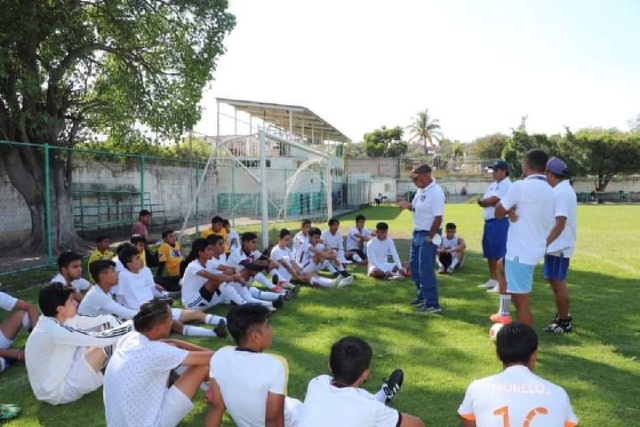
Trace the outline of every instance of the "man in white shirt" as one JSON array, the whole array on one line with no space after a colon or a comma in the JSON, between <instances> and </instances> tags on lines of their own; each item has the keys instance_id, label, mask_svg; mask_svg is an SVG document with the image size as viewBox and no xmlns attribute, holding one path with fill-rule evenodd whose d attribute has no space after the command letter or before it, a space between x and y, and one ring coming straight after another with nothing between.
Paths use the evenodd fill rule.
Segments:
<instances>
[{"instance_id":1,"label":"man in white shirt","mask_svg":"<svg viewBox=\"0 0 640 427\"><path fill-rule=\"evenodd\" d=\"M59 255L57 261L59 272L51 281L67 284L75 288L74 297L79 303L82 300L83 296L81 292L85 291L91 287L91 283L82 277L82 257L79 255L71 251L66 251Z\"/></svg>"},{"instance_id":2,"label":"man in white shirt","mask_svg":"<svg viewBox=\"0 0 640 427\"><path fill-rule=\"evenodd\" d=\"M546 239L553 226L554 220L554 193L546 179L545 172L548 156L543 150L531 150L525 154L523 162L524 179L515 182L496 207L495 214L496 218L503 218L508 216L511 222L509 227L505 260L506 290L500 289L500 311L490 317L493 322L506 324L510 323L509 308L511 297L515 305L518 321L533 327L533 315L531 310L530 295L533 283L533 275L536 265L543 259L546 249Z\"/></svg>"},{"instance_id":3,"label":"man in white shirt","mask_svg":"<svg viewBox=\"0 0 640 427\"><path fill-rule=\"evenodd\" d=\"M568 396L564 389L532 373L536 365L538 341L535 331L529 326L519 323L513 323L503 327L497 334L496 343L497 355L503 365L503 371L499 374L473 381L468 387L463 401L458 410L462 423L462 427L502 427L507 425L516 426L572 427L578 426L578 421L574 413Z\"/></svg>"},{"instance_id":4,"label":"man in white shirt","mask_svg":"<svg viewBox=\"0 0 640 427\"><path fill-rule=\"evenodd\" d=\"M437 282L434 267L437 247L432 240L435 235L439 233L443 218L445 196L442 189L431 175L431 167L425 164L413 168L412 179L418 189L411 203L401 200L397 205L402 209L410 209L413 213L413 235L410 253L410 268L413 280L417 289L417 298L411 302L419 314L440 314L442 310L439 303Z\"/></svg>"},{"instance_id":5,"label":"man in white shirt","mask_svg":"<svg viewBox=\"0 0 640 427\"><path fill-rule=\"evenodd\" d=\"M107 427L175 427L194 408L191 400L208 376L209 361L213 353L204 348L180 340L168 339L172 323L172 316L170 308L164 300L153 300L142 305L139 312L134 318L135 331L123 338L113 355L106 370L103 392ZM176 379L169 381L172 370L176 374L181 373Z\"/></svg>"},{"instance_id":6,"label":"man in white shirt","mask_svg":"<svg viewBox=\"0 0 640 427\"><path fill-rule=\"evenodd\" d=\"M452 274L456 268L462 267L464 260L466 244L463 238L457 235L457 227L455 223L447 223L445 227L445 234L440 245L437 250L437 256L436 260L439 267L438 274Z\"/></svg>"},{"instance_id":7,"label":"man in white shirt","mask_svg":"<svg viewBox=\"0 0 640 427\"><path fill-rule=\"evenodd\" d=\"M372 354L371 346L365 341L357 337L344 337L332 345L329 366L333 376L320 375L309 382L304 403L300 415L299 427L409 427L424 427L423 422L418 418L391 408L385 405L400 391L403 379L402 370L396 369L375 395L360 387L369 379Z\"/></svg>"},{"instance_id":8,"label":"man in white shirt","mask_svg":"<svg viewBox=\"0 0 640 427\"><path fill-rule=\"evenodd\" d=\"M365 228L366 217L360 214L356 216L356 226L350 229L346 238L346 250L345 255L346 259L357 263L361 265L367 265L367 261L366 246L368 241L373 237L371 231Z\"/></svg>"},{"instance_id":9,"label":"man in white shirt","mask_svg":"<svg viewBox=\"0 0 640 427\"><path fill-rule=\"evenodd\" d=\"M303 219L301 222L301 228L299 232L295 234L293 240L293 244L292 248L294 256L298 259L298 251L301 246L305 243L309 243L309 231L312 227L312 222L308 219Z\"/></svg>"},{"instance_id":10,"label":"man in white shirt","mask_svg":"<svg viewBox=\"0 0 640 427\"><path fill-rule=\"evenodd\" d=\"M132 330L131 322L121 325L119 320L113 316L105 315L88 317L76 314L77 303L73 296L74 290L71 286L61 283L53 282L40 289L39 304L42 315L27 340L25 351L25 361L30 384L36 399L55 405L73 402L100 387L103 381L102 369L108 356L112 354L113 348L124 335Z\"/></svg>"},{"instance_id":11,"label":"man in white shirt","mask_svg":"<svg viewBox=\"0 0 640 427\"><path fill-rule=\"evenodd\" d=\"M478 286L487 289L493 292L498 292L498 260L502 259L506 253L506 246L509 223L508 218L497 219L495 216L495 207L507 193L512 183L509 177L509 164L502 160L498 160L491 166L492 176L494 181L487 189L482 198L478 198L478 205L483 208L484 226L482 241L483 256L487 259L489 270L489 279L485 284Z\"/></svg>"},{"instance_id":12,"label":"man in white shirt","mask_svg":"<svg viewBox=\"0 0 640 427\"><path fill-rule=\"evenodd\" d=\"M123 320L131 320L138 311L126 307L116 302L111 293L111 289L118 284L118 272L116 271L115 262L111 260L96 260L90 266L90 272L95 284L84 297L78 308L78 314L88 316L94 316L106 314L113 315Z\"/></svg>"},{"instance_id":13,"label":"man in white shirt","mask_svg":"<svg viewBox=\"0 0 640 427\"><path fill-rule=\"evenodd\" d=\"M270 258L279 266L272 271L272 276L277 277L278 286L291 290L297 295L298 287L292 284L291 281L295 279L300 280L297 273L296 269L294 268L295 258L291 249L290 246L292 238L291 233L288 229L281 229L278 236L278 244L273 247L270 254Z\"/></svg>"},{"instance_id":14,"label":"man in white shirt","mask_svg":"<svg viewBox=\"0 0 640 427\"><path fill-rule=\"evenodd\" d=\"M30 331L36 324L39 318L39 313L37 307L25 301L20 300L4 292L0 292L0 309L12 312L7 317L0 325L0 372L6 370L13 361L24 361L24 351L11 347L15 339L22 328Z\"/></svg>"},{"instance_id":15,"label":"man in white shirt","mask_svg":"<svg viewBox=\"0 0 640 427\"><path fill-rule=\"evenodd\" d=\"M372 239L368 242L368 275L376 278L385 279L393 279L402 278L406 273L399 256L394 241L388 235L388 223L381 222L376 225L376 237ZM390 256L394 262L389 262Z\"/></svg>"},{"instance_id":16,"label":"man in white shirt","mask_svg":"<svg viewBox=\"0 0 640 427\"><path fill-rule=\"evenodd\" d=\"M269 311L264 307L255 303L233 307L228 314L228 328L238 347L226 347L219 350L211 357L209 374L210 384L207 399L211 405L205 423L205 427L220 427L225 409L238 427L253 427L274 426L297 427L298 410L302 402L287 396L288 368L286 360L279 356L263 353L271 346L273 330L269 322Z\"/></svg>"},{"instance_id":17,"label":"man in white shirt","mask_svg":"<svg viewBox=\"0 0 640 427\"><path fill-rule=\"evenodd\" d=\"M549 281L554 293L557 313L553 321L543 331L552 333L567 333L573 330L572 319L569 313L569 294L566 280L570 259L574 251L576 236L577 212L577 196L568 179L569 173L566 163L558 158L552 158L547 162L546 171L547 181L553 187L555 207L555 223L547 238L547 250L544 263L544 278Z\"/></svg>"},{"instance_id":18,"label":"man in white shirt","mask_svg":"<svg viewBox=\"0 0 640 427\"><path fill-rule=\"evenodd\" d=\"M335 218L331 218L328 222L328 226L329 228L322 233L321 238L326 248L330 249L336 252L337 256L336 259L339 263L344 264L351 263L345 257L344 239L342 233L339 228L340 224L339 220Z\"/></svg>"}]
</instances>

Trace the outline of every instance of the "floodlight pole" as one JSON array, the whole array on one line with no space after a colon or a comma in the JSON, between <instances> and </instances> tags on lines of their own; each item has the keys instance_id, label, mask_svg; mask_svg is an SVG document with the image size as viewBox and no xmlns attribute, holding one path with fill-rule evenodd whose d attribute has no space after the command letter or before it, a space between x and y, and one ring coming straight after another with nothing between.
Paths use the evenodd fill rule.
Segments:
<instances>
[{"instance_id":1,"label":"floodlight pole","mask_svg":"<svg viewBox=\"0 0 640 427\"><path fill-rule=\"evenodd\" d=\"M267 179L266 156L266 135L264 130L262 127L257 134L259 134L260 154L260 177L261 199L262 241L263 248L267 248L269 244L268 215L268 194Z\"/></svg>"}]
</instances>

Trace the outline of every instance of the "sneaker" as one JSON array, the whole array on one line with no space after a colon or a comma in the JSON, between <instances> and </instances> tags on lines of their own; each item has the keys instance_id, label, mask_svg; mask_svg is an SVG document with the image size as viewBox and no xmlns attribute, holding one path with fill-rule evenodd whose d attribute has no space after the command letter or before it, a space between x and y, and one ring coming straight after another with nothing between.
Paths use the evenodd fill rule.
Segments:
<instances>
[{"instance_id":1,"label":"sneaker","mask_svg":"<svg viewBox=\"0 0 640 427\"><path fill-rule=\"evenodd\" d=\"M410 302L410 306L411 305L415 307L419 307L424 305L425 304L425 300L424 300L417 298L416 299Z\"/></svg>"},{"instance_id":2,"label":"sneaker","mask_svg":"<svg viewBox=\"0 0 640 427\"><path fill-rule=\"evenodd\" d=\"M285 289L290 290L294 290L298 288L297 286L287 281L281 281L283 282L279 282L278 285L279 286Z\"/></svg>"},{"instance_id":3,"label":"sneaker","mask_svg":"<svg viewBox=\"0 0 640 427\"><path fill-rule=\"evenodd\" d=\"M443 268L441 266L438 270L438 274L445 274L446 272L447 271Z\"/></svg>"},{"instance_id":4,"label":"sneaker","mask_svg":"<svg viewBox=\"0 0 640 427\"><path fill-rule=\"evenodd\" d=\"M449 274L453 274L454 272L454 268L449 267L446 271L448 275Z\"/></svg>"},{"instance_id":5,"label":"sneaker","mask_svg":"<svg viewBox=\"0 0 640 427\"><path fill-rule=\"evenodd\" d=\"M213 330L217 337L221 338L225 338L229 335L228 334L226 326L226 321L222 318L214 328Z\"/></svg>"},{"instance_id":6,"label":"sneaker","mask_svg":"<svg viewBox=\"0 0 640 427\"><path fill-rule=\"evenodd\" d=\"M477 286L478 288L491 289L497 286L498 282L492 279L489 279L488 281L483 284Z\"/></svg>"},{"instance_id":7,"label":"sneaker","mask_svg":"<svg viewBox=\"0 0 640 427\"><path fill-rule=\"evenodd\" d=\"M397 394L402 386L403 382L404 375L402 369L395 369L391 374L388 379L384 380L382 384L382 389L387 398L385 403L389 403Z\"/></svg>"},{"instance_id":8,"label":"sneaker","mask_svg":"<svg viewBox=\"0 0 640 427\"><path fill-rule=\"evenodd\" d=\"M572 319L561 321L557 317L553 322L543 329L544 332L549 333L554 333L559 334L568 333L573 331Z\"/></svg>"},{"instance_id":9,"label":"sneaker","mask_svg":"<svg viewBox=\"0 0 640 427\"><path fill-rule=\"evenodd\" d=\"M13 419L17 417L21 412L21 407L17 405L13 404L0 404L0 421L5 421Z\"/></svg>"},{"instance_id":10,"label":"sneaker","mask_svg":"<svg viewBox=\"0 0 640 427\"><path fill-rule=\"evenodd\" d=\"M353 282L353 276L348 276L341 279L340 279L337 285L338 288L342 288L346 286L347 286Z\"/></svg>"},{"instance_id":11,"label":"sneaker","mask_svg":"<svg viewBox=\"0 0 640 427\"><path fill-rule=\"evenodd\" d=\"M490 317L491 322L494 323L500 323L504 325L506 325L510 324L512 320L510 315L502 315L499 313L495 313L497 314L492 314Z\"/></svg>"},{"instance_id":12,"label":"sneaker","mask_svg":"<svg viewBox=\"0 0 640 427\"><path fill-rule=\"evenodd\" d=\"M284 303L284 299L283 296L279 296L278 299L274 300L272 303L274 308L278 309L283 307Z\"/></svg>"},{"instance_id":13,"label":"sneaker","mask_svg":"<svg viewBox=\"0 0 640 427\"><path fill-rule=\"evenodd\" d=\"M417 308L416 313L421 314L440 314L442 311L442 309L438 307L428 306L426 304Z\"/></svg>"},{"instance_id":14,"label":"sneaker","mask_svg":"<svg viewBox=\"0 0 640 427\"><path fill-rule=\"evenodd\" d=\"M286 298L287 300L286 295L289 295L290 296L289 300L290 299L297 297L299 293L301 287L295 286L290 290L287 290L285 296L285 300Z\"/></svg>"},{"instance_id":15,"label":"sneaker","mask_svg":"<svg viewBox=\"0 0 640 427\"><path fill-rule=\"evenodd\" d=\"M277 286L276 286L272 288L268 291L280 294L284 294L286 291L283 287Z\"/></svg>"},{"instance_id":16,"label":"sneaker","mask_svg":"<svg viewBox=\"0 0 640 427\"><path fill-rule=\"evenodd\" d=\"M499 293L499 285L496 284L493 288L487 289L486 292L491 293Z\"/></svg>"},{"instance_id":17,"label":"sneaker","mask_svg":"<svg viewBox=\"0 0 640 427\"><path fill-rule=\"evenodd\" d=\"M272 305L265 305L265 306L270 312L274 312L278 310Z\"/></svg>"},{"instance_id":18,"label":"sneaker","mask_svg":"<svg viewBox=\"0 0 640 427\"><path fill-rule=\"evenodd\" d=\"M339 272L339 275L343 277L344 278L351 276L352 275L345 270L343 270Z\"/></svg>"}]
</instances>

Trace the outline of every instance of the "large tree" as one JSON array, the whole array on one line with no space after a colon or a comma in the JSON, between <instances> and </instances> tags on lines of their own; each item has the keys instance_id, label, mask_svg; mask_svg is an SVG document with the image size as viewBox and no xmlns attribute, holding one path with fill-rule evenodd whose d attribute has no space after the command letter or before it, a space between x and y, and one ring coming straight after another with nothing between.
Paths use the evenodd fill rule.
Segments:
<instances>
[{"instance_id":1,"label":"large tree","mask_svg":"<svg viewBox=\"0 0 640 427\"><path fill-rule=\"evenodd\" d=\"M471 145L471 151L476 158L486 160L494 160L499 159L502 155L503 150L509 139L509 136L499 133L488 135L475 139Z\"/></svg>"},{"instance_id":2,"label":"large tree","mask_svg":"<svg viewBox=\"0 0 640 427\"><path fill-rule=\"evenodd\" d=\"M424 155L428 155L429 148L438 146L438 141L443 137L440 128L439 120L430 116L427 108L425 110L418 113L416 117L415 116L412 123L408 128L410 135L409 142L418 144L423 147Z\"/></svg>"},{"instance_id":3,"label":"large tree","mask_svg":"<svg viewBox=\"0 0 640 427\"><path fill-rule=\"evenodd\" d=\"M381 128L365 134L364 137L364 147L367 155L373 157L397 157L407 152L408 148L408 144L403 141L403 131L400 127L388 128L382 126Z\"/></svg>"},{"instance_id":4,"label":"large tree","mask_svg":"<svg viewBox=\"0 0 640 427\"><path fill-rule=\"evenodd\" d=\"M43 144L47 143L53 148L49 156L52 238L57 249L69 247L76 243L71 204L71 152L65 149L74 146L84 131L124 135L132 129L147 128L174 140L199 120L199 102L205 85L211 80L217 58L224 52L223 39L235 25L235 18L227 12L227 0L57 0L43 1L3 0L0 18L0 139L35 144L27 147L0 145L0 155L11 182L23 196L31 214L31 236L23 247L32 251L43 249L45 241L45 165Z\"/></svg>"}]
</instances>

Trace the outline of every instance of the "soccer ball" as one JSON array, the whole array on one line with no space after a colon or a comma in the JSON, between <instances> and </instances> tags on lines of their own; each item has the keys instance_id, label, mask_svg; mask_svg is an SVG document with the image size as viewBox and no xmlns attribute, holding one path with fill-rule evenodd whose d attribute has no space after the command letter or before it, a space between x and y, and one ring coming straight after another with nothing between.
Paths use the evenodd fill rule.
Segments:
<instances>
[{"instance_id":1,"label":"soccer ball","mask_svg":"<svg viewBox=\"0 0 640 427\"><path fill-rule=\"evenodd\" d=\"M495 343L496 341L497 336L498 332L502 329L504 325L500 323L495 323L497 324L493 324L489 331L489 337L491 341Z\"/></svg>"}]
</instances>

